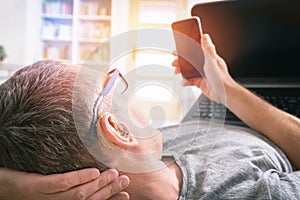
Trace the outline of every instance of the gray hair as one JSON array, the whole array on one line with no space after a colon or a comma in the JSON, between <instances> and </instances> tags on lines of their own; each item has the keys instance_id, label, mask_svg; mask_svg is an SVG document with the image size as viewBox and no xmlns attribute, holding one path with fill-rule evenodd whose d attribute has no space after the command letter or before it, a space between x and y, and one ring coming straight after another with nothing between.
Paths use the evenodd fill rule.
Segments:
<instances>
[{"instance_id":1,"label":"gray hair","mask_svg":"<svg viewBox=\"0 0 300 200\"><path fill-rule=\"evenodd\" d=\"M76 76L78 72L71 67L59 62L49 61L40 61L19 70L8 80L0 86L0 167L29 172L34 172L44 174L58 173L90 167L95 167L101 169L107 168L91 155L82 142L76 131L72 106L74 100L72 97ZM91 120L91 111L87 110L83 117L87 116ZM83 86L85 91L90 87L92 83L85 82L87 85ZM97 97L90 97L94 100ZM84 102L89 105L90 102ZM85 109L84 105L81 110Z\"/></svg>"}]
</instances>

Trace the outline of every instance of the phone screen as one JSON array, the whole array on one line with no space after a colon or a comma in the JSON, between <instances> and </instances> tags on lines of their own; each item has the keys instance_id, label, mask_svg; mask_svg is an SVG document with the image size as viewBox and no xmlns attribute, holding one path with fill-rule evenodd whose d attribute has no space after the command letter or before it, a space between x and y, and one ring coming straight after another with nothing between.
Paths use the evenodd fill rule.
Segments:
<instances>
[{"instance_id":1,"label":"phone screen","mask_svg":"<svg viewBox=\"0 0 300 200\"><path fill-rule=\"evenodd\" d=\"M175 41L176 45L176 49L181 72L184 78L188 79L200 77L204 76L203 68L204 62L204 55L202 49L200 45L201 30L200 19L195 17L190 18L172 23L172 28Z\"/></svg>"}]
</instances>

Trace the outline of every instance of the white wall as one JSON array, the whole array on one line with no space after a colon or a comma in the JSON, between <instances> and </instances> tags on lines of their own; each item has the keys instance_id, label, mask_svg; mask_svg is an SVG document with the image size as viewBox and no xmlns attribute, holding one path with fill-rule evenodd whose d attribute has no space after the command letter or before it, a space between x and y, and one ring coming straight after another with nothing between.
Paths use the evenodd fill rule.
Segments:
<instances>
[{"instance_id":1,"label":"white wall","mask_svg":"<svg viewBox=\"0 0 300 200\"><path fill-rule=\"evenodd\" d=\"M41 17L42 7L41 0L24 0L22 1L26 1L25 10L26 10L25 17L25 28L24 35L25 33L24 43L25 51L24 49L23 63L27 65L32 63L41 58L42 54L41 39L40 40L41 24L42 22Z\"/></svg>"},{"instance_id":2,"label":"white wall","mask_svg":"<svg viewBox=\"0 0 300 200\"><path fill-rule=\"evenodd\" d=\"M0 45L3 45L5 49L8 56L4 62L10 64L24 65L32 62L38 57L39 43L40 15L40 11L41 7L40 0L0 0Z\"/></svg>"},{"instance_id":3,"label":"white wall","mask_svg":"<svg viewBox=\"0 0 300 200\"><path fill-rule=\"evenodd\" d=\"M25 35L24 37L25 27L25 5L26 1L21 0L0 0L0 44L4 46L5 49L8 56L5 62L12 64L23 64L25 47L24 49L24 43Z\"/></svg>"}]
</instances>

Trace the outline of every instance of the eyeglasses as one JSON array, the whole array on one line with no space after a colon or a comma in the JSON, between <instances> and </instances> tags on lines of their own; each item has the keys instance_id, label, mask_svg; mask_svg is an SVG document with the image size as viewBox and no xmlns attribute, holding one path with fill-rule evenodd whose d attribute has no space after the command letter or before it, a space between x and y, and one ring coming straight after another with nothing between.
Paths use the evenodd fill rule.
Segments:
<instances>
[{"instance_id":1,"label":"eyeglasses","mask_svg":"<svg viewBox=\"0 0 300 200\"><path fill-rule=\"evenodd\" d=\"M93 115L90 132L90 140L94 141L95 140L97 135L96 130L96 126L98 115L98 111L99 107L105 96L109 93L112 88L118 77L122 78L121 79L125 84L125 89L120 93L124 93L127 89L128 87L128 83L118 69L114 69L109 72L108 71L108 75L112 75L102 91L97 99L93 108Z\"/></svg>"}]
</instances>

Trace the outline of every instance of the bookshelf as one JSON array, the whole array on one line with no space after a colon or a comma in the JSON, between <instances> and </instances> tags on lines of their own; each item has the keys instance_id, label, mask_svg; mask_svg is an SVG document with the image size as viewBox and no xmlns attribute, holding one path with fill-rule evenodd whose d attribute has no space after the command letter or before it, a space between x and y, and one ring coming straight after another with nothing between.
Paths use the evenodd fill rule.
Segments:
<instances>
[{"instance_id":1,"label":"bookshelf","mask_svg":"<svg viewBox=\"0 0 300 200\"><path fill-rule=\"evenodd\" d=\"M46 59L48 58L62 60L62 61L77 64L81 64L89 57L90 61L103 65L107 64L109 60L109 55L110 51L109 44L105 44L105 41L111 37L111 21L112 0L42 0L42 10L41 17L42 21L41 38L42 57ZM101 50L94 50L101 43L103 43Z\"/></svg>"}]
</instances>

